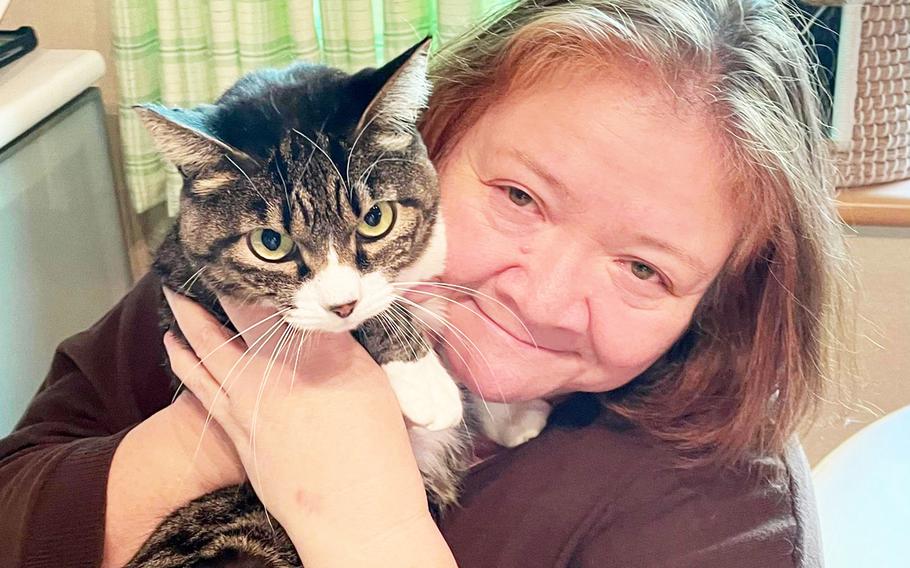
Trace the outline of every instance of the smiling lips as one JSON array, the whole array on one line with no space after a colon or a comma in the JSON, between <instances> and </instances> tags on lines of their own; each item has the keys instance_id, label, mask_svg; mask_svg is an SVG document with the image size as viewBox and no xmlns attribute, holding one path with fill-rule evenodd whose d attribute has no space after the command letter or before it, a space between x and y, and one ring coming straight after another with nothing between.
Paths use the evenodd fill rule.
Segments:
<instances>
[{"instance_id":1,"label":"smiling lips","mask_svg":"<svg viewBox=\"0 0 910 568\"><path fill-rule=\"evenodd\" d=\"M498 334L505 336L513 342L518 344L521 348L540 353L545 353L560 356L571 355L575 353L567 349L558 349L546 344L542 344L532 335L528 337L529 332L522 330L522 334L515 334L506 327L500 324L484 310L482 306L473 299L467 299L466 302L470 302L470 306L465 305L465 309L470 309L478 314L488 326L492 327Z\"/></svg>"}]
</instances>

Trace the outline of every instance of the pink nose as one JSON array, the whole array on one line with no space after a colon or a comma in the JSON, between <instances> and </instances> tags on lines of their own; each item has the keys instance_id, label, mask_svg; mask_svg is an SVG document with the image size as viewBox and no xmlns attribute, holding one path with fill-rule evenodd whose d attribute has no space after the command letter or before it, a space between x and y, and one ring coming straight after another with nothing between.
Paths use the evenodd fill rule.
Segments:
<instances>
[{"instance_id":1,"label":"pink nose","mask_svg":"<svg viewBox=\"0 0 910 568\"><path fill-rule=\"evenodd\" d=\"M341 318L345 318L349 316L353 311L357 303L357 300L351 302L339 305L334 306L329 308L329 312L330 311L334 313Z\"/></svg>"}]
</instances>

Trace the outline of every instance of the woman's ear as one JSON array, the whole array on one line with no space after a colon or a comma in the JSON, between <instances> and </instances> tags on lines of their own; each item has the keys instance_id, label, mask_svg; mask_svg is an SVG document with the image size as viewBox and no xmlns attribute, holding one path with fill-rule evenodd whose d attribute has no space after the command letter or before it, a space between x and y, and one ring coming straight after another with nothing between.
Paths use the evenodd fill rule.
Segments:
<instances>
[{"instance_id":1,"label":"woman's ear","mask_svg":"<svg viewBox=\"0 0 910 568\"><path fill-rule=\"evenodd\" d=\"M422 111L427 105L430 93L430 85L427 75L427 66L429 47L433 38L427 37L376 71L376 75L388 77L362 115L355 130L357 133L371 123L381 134L380 141L385 146L407 146L416 134L417 121Z\"/></svg>"},{"instance_id":2,"label":"woman's ear","mask_svg":"<svg viewBox=\"0 0 910 568\"><path fill-rule=\"evenodd\" d=\"M133 107L152 137L158 149L170 161L187 177L194 177L225 159L231 160L238 168L251 164L255 164L255 160L247 154L217 139L208 126L208 114L205 106L192 109L171 109L153 103Z\"/></svg>"}]
</instances>

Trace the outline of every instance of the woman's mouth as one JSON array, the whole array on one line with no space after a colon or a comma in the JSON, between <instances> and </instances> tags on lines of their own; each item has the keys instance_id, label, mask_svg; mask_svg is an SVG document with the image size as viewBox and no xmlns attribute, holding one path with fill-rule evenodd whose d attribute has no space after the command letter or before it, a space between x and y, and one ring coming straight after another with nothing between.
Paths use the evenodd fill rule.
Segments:
<instances>
[{"instance_id":1,"label":"woman's mouth","mask_svg":"<svg viewBox=\"0 0 910 568\"><path fill-rule=\"evenodd\" d=\"M518 348L527 351L536 352L540 354L544 354L562 356L571 355L569 351L553 349L538 343L533 336L531 331L521 324L522 332L513 332L508 328L500 324L484 310L482 306L473 299L468 298L460 302L464 308L473 310L477 315L485 324L489 328L496 334L502 337L506 342L514 345ZM516 315L512 314L507 317L520 321Z\"/></svg>"}]
</instances>

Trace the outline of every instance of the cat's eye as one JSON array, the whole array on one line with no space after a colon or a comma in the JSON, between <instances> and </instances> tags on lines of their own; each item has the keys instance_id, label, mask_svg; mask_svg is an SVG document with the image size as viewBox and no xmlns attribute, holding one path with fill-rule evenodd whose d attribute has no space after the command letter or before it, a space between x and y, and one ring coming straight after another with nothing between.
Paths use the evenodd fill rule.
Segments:
<instances>
[{"instance_id":1,"label":"cat's eye","mask_svg":"<svg viewBox=\"0 0 910 568\"><path fill-rule=\"evenodd\" d=\"M293 240L285 233L266 228L252 230L248 235L248 245L252 252L260 259L269 262L277 262L286 258L294 249L295 245Z\"/></svg>"},{"instance_id":2,"label":"cat's eye","mask_svg":"<svg viewBox=\"0 0 910 568\"><path fill-rule=\"evenodd\" d=\"M390 232L395 223L396 213L393 202L386 201L382 201L373 205L366 213L357 228L357 233L369 240L375 240L384 236Z\"/></svg>"}]
</instances>

